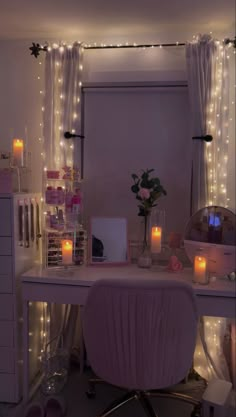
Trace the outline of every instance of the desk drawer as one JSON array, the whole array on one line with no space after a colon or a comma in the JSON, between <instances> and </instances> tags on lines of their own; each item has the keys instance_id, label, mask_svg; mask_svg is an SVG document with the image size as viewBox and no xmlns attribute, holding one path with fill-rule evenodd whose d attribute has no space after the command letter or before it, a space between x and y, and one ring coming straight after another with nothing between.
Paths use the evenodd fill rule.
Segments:
<instances>
[{"instance_id":1,"label":"desk drawer","mask_svg":"<svg viewBox=\"0 0 236 417\"><path fill-rule=\"evenodd\" d=\"M14 327L13 329L14 322L10 321L0 321L0 347L13 347L14 345Z\"/></svg>"},{"instance_id":2,"label":"desk drawer","mask_svg":"<svg viewBox=\"0 0 236 417\"><path fill-rule=\"evenodd\" d=\"M8 256L12 254L12 246L11 237L0 237L0 256Z\"/></svg>"},{"instance_id":3,"label":"desk drawer","mask_svg":"<svg viewBox=\"0 0 236 417\"><path fill-rule=\"evenodd\" d=\"M9 402L9 403L18 401L18 398L16 398L16 375L14 374L10 374L0 373L0 402Z\"/></svg>"},{"instance_id":4,"label":"desk drawer","mask_svg":"<svg viewBox=\"0 0 236 417\"><path fill-rule=\"evenodd\" d=\"M10 275L4 275L0 273L0 293L12 293L13 291L13 287L12 276Z\"/></svg>"},{"instance_id":5,"label":"desk drawer","mask_svg":"<svg viewBox=\"0 0 236 417\"><path fill-rule=\"evenodd\" d=\"M6 321L10 321L14 319L14 296L9 294L0 294L0 320Z\"/></svg>"},{"instance_id":6,"label":"desk drawer","mask_svg":"<svg viewBox=\"0 0 236 417\"><path fill-rule=\"evenodd\" d=\"M13 274L13 258L10 256L0 256L0 293L12 293L13 289L12 272Z\"/></svg>"},{"instance_id":7,"label":"desk drawer","mask_svg":"<svg viewBox=\"0 0 236 417\"><path fill-rule=\"evenodd\" d=\"M10 373L10 374L14 373L15 369L15 358L14 356L15 352L13 348L5 347L0 347L0 373Z\"/></svg>"},{"instance_id":8,"label":"desk drawer","mask_svg":"<svg viewBox=\"0 0 236 417\"><path fill-rule=\"evenodd\" d=\"M11 236L12 234L11 214L11 200L9 199L5 199L1 198L0 201L0 236Z\"/></svg>"}]
</instances>

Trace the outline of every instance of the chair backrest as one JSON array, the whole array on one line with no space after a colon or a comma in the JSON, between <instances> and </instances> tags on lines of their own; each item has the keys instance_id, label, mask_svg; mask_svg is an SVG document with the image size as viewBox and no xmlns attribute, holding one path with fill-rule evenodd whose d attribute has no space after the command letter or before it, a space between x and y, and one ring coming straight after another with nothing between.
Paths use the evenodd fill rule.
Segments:
<instances>
[{"instance_id":1,"label":"chair backrest","mask_svg":"<svg viewBox=\"0 0 236 417\"><path fill-rule=\"evenodd\" d=\"M95 373L104 380L114 385L130 389L145 390L164 388L180 382L186 375L192 364L194 350L196 341L197 323L198 319L195 296L190 285L172 280L165 281L161 280L105 279L95 283L90 290L84 312L83 327L85 344L89 361Z\"/></svg>"}]
</instances>

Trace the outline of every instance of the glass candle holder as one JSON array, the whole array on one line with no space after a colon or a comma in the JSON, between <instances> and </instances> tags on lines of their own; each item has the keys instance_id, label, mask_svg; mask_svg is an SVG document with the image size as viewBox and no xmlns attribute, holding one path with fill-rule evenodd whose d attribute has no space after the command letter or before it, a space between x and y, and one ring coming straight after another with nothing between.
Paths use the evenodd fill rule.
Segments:
<instances>
[{"instance_id":1,"label":"glass candle holder","mask_svg":"<svg viewBox=\"0 0 236 417\"><path fill-rule=\"evenodd\" d=\"M193 267L193 282L196 283L204 285L208 284L209 280L208 269L208 258L206 252L203 252L202 249L198 249L195 253Z\"/></svg>"},{"instance_id":2,"label":"glass candle holder","mask_svg":"<svg viewBox=\"0 0 236 417\"><path fill-rule=\"evenodd\" d=\"M62 239L61 243L62 249L62 265L64 265L66 267L72 264L73 248L73 241L68 239Z\"/></svg>"},{"instance_id":3,"label":"glass candle holder","mask_svg":"<svg viewBox=\"0 0 236 417\"><path fill-rule=\"evenodd\" d=\"M13 139L12 147L13 161L13 166L18 167L23 167L24 165L24 143L23 139Z\"/></svg>"},{"instance_id":4,"label":"glass candle holder","mask_svg":"<svg viewBox=\"0 0 236 417\"><path fill-rule=\"evenodd\" d=\"M157 209L153 209L152 213L151 214L151 253L153 254L157 254L161 252L164 233L165 227L165 211L163 210Z\"/></svg>"}]
</instances>

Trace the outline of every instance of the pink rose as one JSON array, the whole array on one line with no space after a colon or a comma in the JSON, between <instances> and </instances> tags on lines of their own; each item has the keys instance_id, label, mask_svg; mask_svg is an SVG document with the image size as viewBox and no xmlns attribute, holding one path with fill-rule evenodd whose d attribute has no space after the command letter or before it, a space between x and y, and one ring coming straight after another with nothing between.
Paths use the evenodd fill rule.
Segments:
<instances>
[{"instance_id":1,"label":"pink rose","mask_svg":"<svg viewBox=\"0 0 236 417\"><path fill-rule=\"evenodd\" d=\"M138 194L141 198L142 199L144 200L149 198L150 197L150 193L149 189L144 188L140 188L139 192L138 193Z\"/></svg>"}]
</instances>

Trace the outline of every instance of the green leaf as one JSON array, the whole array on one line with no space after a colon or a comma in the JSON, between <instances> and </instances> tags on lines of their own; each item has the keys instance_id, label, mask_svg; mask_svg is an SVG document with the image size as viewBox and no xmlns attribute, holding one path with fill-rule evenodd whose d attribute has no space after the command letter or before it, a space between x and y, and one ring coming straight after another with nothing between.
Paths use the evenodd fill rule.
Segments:
<instances>
[{"instance_id":1,"label":"green leaf","mask_svg":"<svg viewBox=\"0 0 236 417\"><path fill-rule=\"evenodd\" d=\"M134 193L138 193L139 191L139 186L136 184L135 184L131 186L131 191Z\"/></svg>"},{"instance_id":2,"label":"green leaf","mask_svg":"<svg viewBox=\"0 0 236 417\"><path fill-rule=\"evenodd\" d=\"M134 181L139 178L138 177L136 174L132 174L131 176Z\"/></svg>"}]
</instances>

